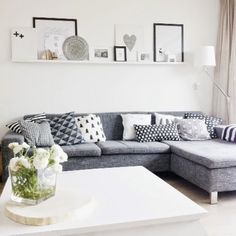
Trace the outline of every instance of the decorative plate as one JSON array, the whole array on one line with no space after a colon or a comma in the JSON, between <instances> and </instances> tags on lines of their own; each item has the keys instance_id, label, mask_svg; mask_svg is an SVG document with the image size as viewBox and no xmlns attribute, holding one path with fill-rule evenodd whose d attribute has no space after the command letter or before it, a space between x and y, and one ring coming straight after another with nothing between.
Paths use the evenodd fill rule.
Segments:
<instances>
[{"instance_id":1,"label":"decorative plate","mask_svg":"<svg viewBox=\"0 0 236 236\"><path fill-rule=\"evenodd\" d=\"M69 60L88 60L89 58L89 48L88 44L84 38L77 36L71 36L65 40L62 47L63 49L64 56Z\"/></svg>"}]
</instances>

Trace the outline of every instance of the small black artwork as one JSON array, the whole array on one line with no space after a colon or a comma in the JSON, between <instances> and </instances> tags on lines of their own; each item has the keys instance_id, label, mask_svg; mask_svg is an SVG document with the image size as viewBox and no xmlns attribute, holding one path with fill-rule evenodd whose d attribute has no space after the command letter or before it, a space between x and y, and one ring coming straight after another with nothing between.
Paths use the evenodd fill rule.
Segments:
<instances>
[{"instance_id":1,"label":"small black artwork","mask_svg":"<svg viewBox=\"0 0 236 236\"><path fill-rule=\"evenodd\" d=\"M122 46L115 46L114 49L114 61L120 62L124 62L127 61L127 54L126 47Z\"/></svg>"},{"instance_id":2,"label":"small black artwork","mask_svg":"<svg viewBox=\"0 0 236 236\"><path fill-rule=\"evenodd\" d=\"M18 32L19 31L15 31L13 35L16 37L18 37L22 39L24 38L24 35L23 34Z\"/></svg>"}]
</instances>

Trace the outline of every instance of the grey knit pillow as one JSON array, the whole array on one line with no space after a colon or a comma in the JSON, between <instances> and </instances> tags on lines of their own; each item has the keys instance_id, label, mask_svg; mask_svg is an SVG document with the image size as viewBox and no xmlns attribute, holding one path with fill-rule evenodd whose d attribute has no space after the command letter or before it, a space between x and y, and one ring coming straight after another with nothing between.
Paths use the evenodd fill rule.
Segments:
<instances>
[{"instance_id":1,"label":"grey knit pillow","mask_svg":"<svg viewBox=\"0 0 236 236\"><path fill-rule=\"evenodd\" d=\"M40 124L27 121L23 120L22 120L19 122L21 127L22 133L27 143L31 146L40 146L45 147L52 146L54 143L54 141L51 133L50 124L47 122L40 123Z\"/></svg>"},{"instance_id":2,"label":"grey knit pillow","mask_svg":"<svg viewBox=\"0 0 236 236\"><path fill-rule=\"evenodd\" d=\"M182 120L178 120L179 129L180 137L185 140L191 141L195 141L206 140L210 139L210 135L207 129L207 127L204 120L198 119L180 119Z\"/></svg>"}]
</instances>

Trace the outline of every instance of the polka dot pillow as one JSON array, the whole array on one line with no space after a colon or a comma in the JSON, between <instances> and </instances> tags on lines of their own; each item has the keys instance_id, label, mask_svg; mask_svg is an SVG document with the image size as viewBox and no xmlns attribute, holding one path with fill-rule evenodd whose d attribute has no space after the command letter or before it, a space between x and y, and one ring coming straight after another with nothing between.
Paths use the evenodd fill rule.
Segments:
<instances>
[{"instance_id":1,"label":"polka dot pillow","mask_svg":"<svg viewBox=\"0 0 236 236\"><path fill-rule=\"evenodd\" d=\"M168 140L173 141L179 141L180 139L178 132L177 125L178 124L169 124L165 125L134 125L134 126L136 133L137 141L140 142L151 142Z\"/></svg>"}]
</instances>

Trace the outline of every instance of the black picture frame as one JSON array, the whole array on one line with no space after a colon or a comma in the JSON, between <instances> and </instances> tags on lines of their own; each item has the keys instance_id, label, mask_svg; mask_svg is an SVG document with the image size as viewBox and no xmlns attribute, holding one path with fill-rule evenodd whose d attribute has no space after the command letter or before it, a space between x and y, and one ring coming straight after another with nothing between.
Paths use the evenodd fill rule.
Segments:
<instances>
[{"instance_id":1,"label":"black picture frame","mask_svg":"<svg viewBox=\"0 0 236 236\"><path fill-rule=\"evenodd\" d=\"M125 46L114 46L114 61L119 62L126 62L127 60L127 50ZM123 54L124 52L124 58L121 60L118 59L117 54L117 50L119 49L123 49L124 50Z\"/></svg>"},{"instance_id":2,"label":"black picture frame","mask_svg":"<svg viewBox=\"0 0 236 236\"><path fill-rule=\"evenodd\" d=\"M36 22L39 20L59 21L70 21L74 22L75 28L75 33L76 37L78 35L77 20L78 19L70 18L56 18L40 17L33 17L33 28L36 28Z\"/></svg>"},{"instance_id":3,"label":"black picture frame","mask_svg":"<svg viewBox=\"0 0 236 236\"><path fill-rule=\"evenodd\" d=\"M156 46L158 38L157 40L157 27L159 26L164 27L162 26L171 27L180 27L181 33L181 38L180 42L181 42L180 48L181 52L180 51L181 55L181 62L184 62L184 25L182 24L176 24L160 23L154 23L153 26L153 35L154 33L153 42L153 49L154 47L153 56L154 62L157 62L157 46Z\"/></svg>"}]
</instances>

